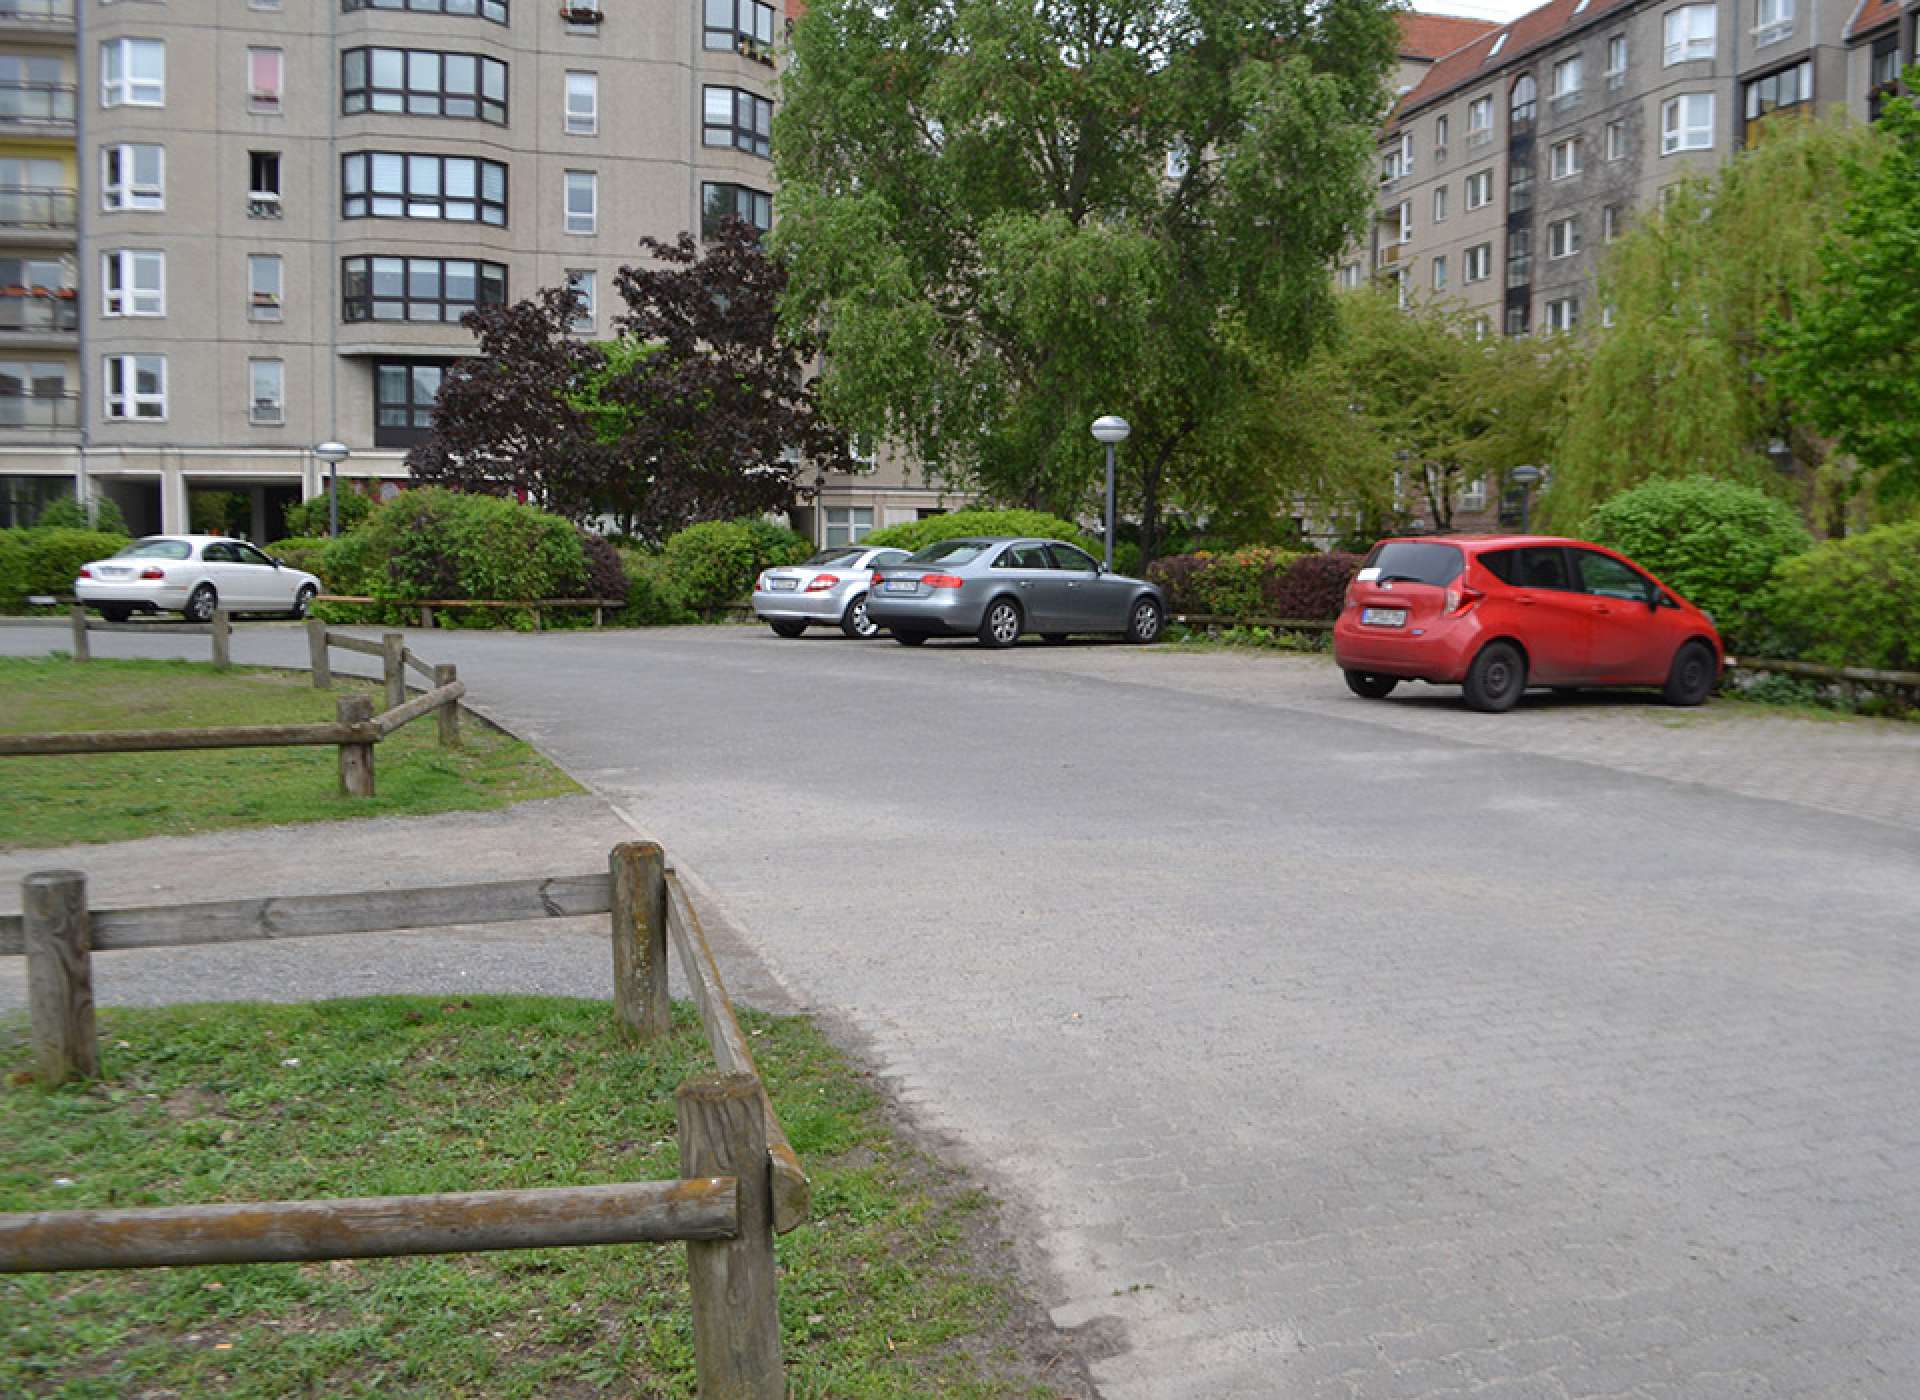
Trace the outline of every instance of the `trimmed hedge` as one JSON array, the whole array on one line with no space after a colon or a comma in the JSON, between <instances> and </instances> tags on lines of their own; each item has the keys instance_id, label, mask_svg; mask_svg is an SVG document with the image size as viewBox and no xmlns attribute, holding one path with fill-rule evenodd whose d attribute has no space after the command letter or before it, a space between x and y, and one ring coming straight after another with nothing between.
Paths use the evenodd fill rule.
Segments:
<instances>
[{"instance_id":1,"label":"trimmed hedge","mask_svg":"<svg viewBox=\"0 0 1920 1400\"><path fill-rule=\"evenodd\" d=\"M1071 522L1043 512L1018 509L999 510L971 509L883 527L868 534L861 542L867 546L905 548L916 552L942 540L971 536L1021 536L1055 539L1077 544L1099 557L1100 547Z\"/></svg>"},{"instance_id":2,"label":"trimmed hedge","mask_svg":"<svg viewBox=\"0 0 1920 1400\"><path fill-rule=\"evenodd\" d=\"M10 611L24 611L28 595L70 595L80 567L91 561L113 556L129 543L126 535L63 527L0 530L0 608Z\"/></svg>"},{"instance_id":3,"label":"trimmed hedge","mask_svg":"<svg viewBox=\"0 0 1920 1400\"><path fill-rule=\"evenodd\" d=\"M1764 607L1773 635L1766 640L1798 658L1824 664L1892 670L1920 671L1920 625L1916 625L1913 606L1920 597L1920 520L1876 528L1850 537L1825 542L1779 562Z\"/></svg>"},{"instance_id":4,"label":"trimmed hedge","mask_svg":"<svg viewBox=\"0 0 1920 1400\"><path fill-rule=\"evenodd\" d=\"M1274 548L1251 548L1224 554L1201 552L1158 559L1148 568L1148 578L1166 589L1173 611L1243 618L1264 615L1268 593L1276 589L1288 568L1303 556Z\"/></svg>"},{"instance_id":5,"label":"trimmed hedge","mask_svg":"<svg viewBox=\"0 0 1920 1400\"><path fill-rule=\"evenodd\" d=\"M1311 553L1295 558L1280 576L1263 584L1263 599L1268 616L1282 619L1331 621L1337 618L1345 600L1346 590L1363 563L1364 554L1335 552L1323 554Z\"/></svg>"},{"instance_id":6,"label":"trimmed hedge","mask_svg":"<svg viewBox=\"0 0 1920 1400\"><path fill-rule=\"evenodd\" d=\"M328 493L323 489L321 494L285 509L284 516L288 539L326 538L330 527L330 510ZM373 498L356 487L341 483L338 493L340 531L344 534L363 525L379 505Z\"/></svg>"},{"instance_id":7,"label":"trimmed hedge","mask_svg":"<svg viewBox=\"0 0 1920 1400\"><path fill-rule=\"evenodd\" d=\"M289 537L275 542L267 547L267 552L289 567L311 573L322 579L323 591L355 591L348 589L334 589L332 572L327 562L327 552L333 541L323 537Z\"/></svg>"},{"instance_id":8,"label":"trimmed hedge","mask_svg":"<svg viewBox=\"0 0 1920 1400\"><path fill-rule=\"evenodd\" d=\"M705 616L718 616L726 606L751 595L757 575L764 568L800 562L812 551L807 539L795 532L761 519L703 522L677 532L665 541L661 555L679 606Z\"/></svg>"}]
</instances>

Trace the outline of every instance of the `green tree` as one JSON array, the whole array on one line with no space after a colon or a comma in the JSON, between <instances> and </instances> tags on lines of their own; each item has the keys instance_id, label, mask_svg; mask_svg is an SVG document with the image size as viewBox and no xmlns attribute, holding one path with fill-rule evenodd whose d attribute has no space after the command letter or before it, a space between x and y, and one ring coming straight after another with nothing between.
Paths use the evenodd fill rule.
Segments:
<instances>
[{"instance_id":1,"label":"green tree","mask_svg":"<svg viewBox=\"0 0 1920 1400\"><path fill-rule=\"evenodd\" d=\"M1771 381L1803 406L1816 425L1856 460L1883 505L1910 508L1920 500L1920 324L1920 112L1910 96L1888 102L1879 119L1877 161L1860 152L1845 152L1844 176L1854 192L1841 221L1821 245L1818 285L1794 296L1792 316L1777 316L1770 327L1776 352L1765 367ZM1908 86L1920 85L1920 68L1906 70Z\"/></svg>"},{"instance_id":2,"label":"green tree","mask_svg":"<svg viewBox=\"0 0 1920 1400\"><path fill-rule=\"evenodd\" d=\"M1370 212L1374 137L1396 39L1390 0L1212 4L1126 0L822 1L799 22L774 142L781 215L772 238L792 277L785 307L790 327L819 335L824 351L821 399L831 419L861 436L897 440L938 473L1006 501L1075 516L1096 500L1102 458L1086 427L1100 412L1121 412L1135 428L1121 455L1124 497L1151 558L1169 506L1200 512L1247 489L1245 441L1265 362L1304 353L1322 328L1331 298L1327 266Z\"/></svg>"},{"instance_id":3,"label":"green tree","mask_svg":"<svg viewBox=\"0 0 1920 1400\"><path fill-rule=\"evenodd\" d=\"M1837 115L1819 119L1775 118L1764 130L1764 139L1705 180L1680 184L1611 250L1600 271L1600 302L1613 308L1612 330L1597 336L1586 369L1572 392L1543 514L1556 525L1571 526L1605 498L1651 477L1703 473L1796 496L1810 513L1827 515L1847 491L1832 462L1832 442L1813 433L1782 383L1761 373L1766 361L1765 329L1820 279L1821 247L1860 172L1873 166L1883 142L1872 130ZM1771 453L1790 454L1792 479L1783 478Z\"/></svg>"}]
</instances>

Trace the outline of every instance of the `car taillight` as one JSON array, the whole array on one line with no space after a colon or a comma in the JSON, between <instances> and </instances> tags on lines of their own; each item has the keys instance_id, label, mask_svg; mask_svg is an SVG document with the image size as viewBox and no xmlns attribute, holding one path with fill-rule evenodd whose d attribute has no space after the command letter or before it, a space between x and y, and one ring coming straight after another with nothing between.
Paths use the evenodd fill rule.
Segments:
<instances>
[{"instance_id":1,"label":"car taillight","mask_svg":"<svg viewBox=\"0 0 1920 1400\"><path fill-rule=\"evenodd\" d=\"M958 589L964 586L964 580L957 576L942 574L928 574L922 576L920 582L925 586L931 589Z\"/></svg>"},{"instance_id":2,"label":"car taillight","mask_svg":"<svg viewBox=\"0 0 1920 1400\"><path fill-rule=\"evenodd\" d=\"M1458 589L1448 588L1445 592L1445 612L1452 613L1464 611L1483 599L1486 595L1480 590L1464 585Z\"/></svg>"},{"instance_id":3,"label":"car taillight","mask_svg":"<svg viewBox=\"0 0 1920 1400\"><path fill-rule=\"evenodd\" d=\"M827 591L837 586L840 581L838 576L830 574L822 574L810 581L805 590L806 592Z\"/></svg>"},{"instance_id":4,"label":"car taillight","mask_svg":"<svg viewBox=\"0 0 1920 1400\"><path fill-rule=\"evenodd\" d=\"M90 579L93 577L89 567L83 566L78 573L78 577Z\"/></svg>"},{"instance_id":5,"label":"car taillight","mask_svg":"<svg viewBox=\"0 0 1920 1400\"><path fill-rule=\"evenodd\" d=\"M880 586L883 580L883 575L881 571L877 569L873 571L870 580L870 586L875 587Z\"/></svg>"},{"instance_id":6,"label":"car taillight","mask_svg":"<svg viewBox=\"0 0 1920 1400\"><path fill-rule=\"evenodd\" d=\"M757 577L755 587L755 591L769 591L768 576L764 573Z\"/></svg>"}]
</instances>

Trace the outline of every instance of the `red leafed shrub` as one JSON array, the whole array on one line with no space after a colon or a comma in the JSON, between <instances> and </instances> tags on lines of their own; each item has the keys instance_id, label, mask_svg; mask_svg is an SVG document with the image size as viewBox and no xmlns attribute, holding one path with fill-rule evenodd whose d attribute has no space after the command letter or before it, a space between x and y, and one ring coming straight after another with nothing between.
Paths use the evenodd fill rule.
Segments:
<instances>
[{"instance_id":1,"label":"red leafed shrub","mask_svg":"<svg viewBox=\"0 0 1920 1400\"><path fill-rule=\"evenodd\" d=\"M614 546L602 536L579 530L579 537L586 564L586 596L625 603L628 597L629 581L621 559Z\"/></svg>"},{"instance_id":2,"label":"red leafed shrub","mask_svg":"<svg viewBox=\"0 0 1920 1400\"><path fill-rule=\"evenodd\" d=\"M1338 615L1348 586L1361 565L1363 556L1356 553L1308 554L1295 559L1281 575L1266 580L1263 586L1263 602L1269 615L1280 619L1332 620Z\"/></svg>"},{"instance_id":3,"label":"red leafed shrub","mask_svg":"<svg viewBox=\"0 0 1920 1400\"><path fill-rule=\"evenodd\" d=\"M1162 556L1154 561L1147 570L1147 578L1165 591L1172 611L1178 613L1195 613L1203 610L1198 601L1195 583L1211 562L1211 556L1204 553Z\"/></svg>"}]
</instances>

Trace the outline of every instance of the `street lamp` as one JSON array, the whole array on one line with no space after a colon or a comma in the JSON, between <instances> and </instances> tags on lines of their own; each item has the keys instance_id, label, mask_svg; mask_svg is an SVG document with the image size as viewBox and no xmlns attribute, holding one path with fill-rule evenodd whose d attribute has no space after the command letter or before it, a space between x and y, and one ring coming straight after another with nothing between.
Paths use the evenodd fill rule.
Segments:
<instances>
[{"instance_id":1,"label":"street lamp","mask_svg":"<svg viewBox=\"0 0 1920 1400\"><path fill-rule=\"evenodd\" d=\"M329 516L329 537L337 537L339 529L337 468L339 463L350 456L350 447L337 440L327 440L317 445L313 450L315 455L328 465Z\"/></svg>"},{"instance_id":2,"label":"street lamp","mask_svg":"<svg viewBox=\"0 0 1920 1400\"><path fill-rule=\"evenodd\" d=\"M1533 486L1543 478L1545 472L1538 466L1524 464L1513 467L1509 473L1509 478L1521 488L1523 493L1521 530L1522 534L1530 532L1530 499Z\"/></svg>"},{"instance_id":3,"label":"street lamp","mask_svg":"<svg viewBox=\"0 0 1920 1400\"><path fill-rule=\"evenodd\" d=\"M1115 446L1130 436L1130 426L1126 420L1115 415L1104 415L1093 422L1090 428L1092 436L1106 447L1104 558L1106 570L1111 571L1113 567L1115 523Z\"/></svg>"}]
</instances>

